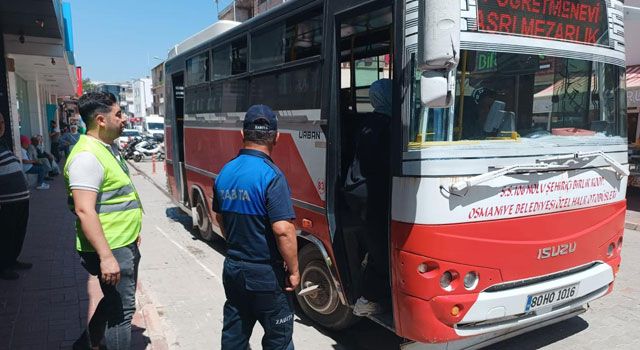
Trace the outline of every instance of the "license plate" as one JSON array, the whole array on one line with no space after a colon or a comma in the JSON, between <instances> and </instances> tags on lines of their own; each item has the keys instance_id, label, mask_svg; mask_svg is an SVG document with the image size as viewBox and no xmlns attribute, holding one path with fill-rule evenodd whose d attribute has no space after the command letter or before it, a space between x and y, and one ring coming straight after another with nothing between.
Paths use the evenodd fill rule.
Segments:
<instances>
[{"instance_id":1,"label":"license plate","mask_svg":"<svg viewBox=\"0 0 640 350\"><path fill-rule=\"evenodd\" d=\"M567 286L561 288L536 294L530 295L527 297L527 301L525 309L525 312L527 312L541 308L546 306L550 306L559 303L573 299L577 294L578 288L578 284L575 284Z\"/></svg>"}]
</instances>

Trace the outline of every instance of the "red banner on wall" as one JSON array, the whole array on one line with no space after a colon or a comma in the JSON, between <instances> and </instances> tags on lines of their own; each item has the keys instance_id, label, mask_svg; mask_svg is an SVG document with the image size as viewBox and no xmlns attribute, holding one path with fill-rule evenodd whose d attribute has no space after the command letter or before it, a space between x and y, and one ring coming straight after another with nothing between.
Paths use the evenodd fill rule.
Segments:
<instances>
[{"instance_id":1,"label":"red banner on wall","mask_svg":"<svg viewBox=\"0 0 640 350\"><path fill-rule=\"evenodd\" d=\"M496 32L563 40L592 44L608 45L608 19L604 0L478 0L477 18L479 31Z\"/></svg>"},{"instance_id":2,"label":"red banner on wall","mask_svg":"<svg viewBox=\"0 0 640 350\"><path fill-rule=\"evenodd\" d=\"M78 97L82 95L83 93L82 73L82 69L79 65L77 68L76 66L77 85L77 89L76 94Z\"/></svg>"}]
</instances>

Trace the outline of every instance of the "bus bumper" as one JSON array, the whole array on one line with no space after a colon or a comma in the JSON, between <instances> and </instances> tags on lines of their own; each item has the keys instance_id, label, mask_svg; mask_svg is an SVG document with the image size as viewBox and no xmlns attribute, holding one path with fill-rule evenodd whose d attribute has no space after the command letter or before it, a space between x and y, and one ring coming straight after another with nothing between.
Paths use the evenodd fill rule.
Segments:
<instances>
[{"instance_id":1,"label":"bus bumper","mask_svg":"<svg viewBox=\"0 0 640 350\"><path fill-rule=\"evenodd\" d=\"M587 303L608 293L610 283L615 279L612 267L605 263L600 263L586 270L566 276L543 282L497 292L480 292L478 298L460 322L455 325L455 332L460 336L472 336L499 330L507 329L516 326L535 323L547 316L559 315L573 308ZM532 311L526 312L528 297L562 288L567 286L576 286L575 294L571 299Z\"/></svg>"},{"instance_id":2,"label":"bus bumper","mask_svg":"<svg viewBox=\"0 0 640 350\"><path fill-rule=\"evenodd\" d=\"M475 300L461 319L455 323L446 322L449 317L445 312L455 305L461 305L468 302L470 295L453 295L436 297L429 301L421 301L415 298L411 298L416 307L426 307L432 311L436 319L431 319L432 330L423 330L422 337L412 337L418 341L404 345L402 349L447 349L475 349L516 336L525 332L567 319L585 311L586 304L609 293L612 289L614 278L614 266L619 263L619 257L607 263L596 263L591 267L582 271L546 281L498 291L477 293ZM528 297L547 293L567 286L577 286L575 295L570 299L527 312Z\"/></svg>"},{"instance_id":3,"label":"bus bumper","mask_svg":"<svg viewBox=\"0 0 640 350\"><path fill-rule=\"evenodd\" d=\"M494 331L484 334L468 338L459 339L445 343L429 343L411 342L400 345L401 350L464 350L479 349L540 328L544 327L572 318L585 312L587 309L581 305L564 313L557 315L545 317L536 323L532 324L518 326L504 330Z\"/></svg>"}]
</instances>

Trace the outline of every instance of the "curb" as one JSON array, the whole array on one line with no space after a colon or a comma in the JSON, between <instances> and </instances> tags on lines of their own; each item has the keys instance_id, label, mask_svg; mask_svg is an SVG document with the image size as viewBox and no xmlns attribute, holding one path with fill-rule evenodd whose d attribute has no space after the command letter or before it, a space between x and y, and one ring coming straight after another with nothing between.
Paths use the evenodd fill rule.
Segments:
<instances>
[{"instance_id":1,"label":"curb","mask_svg":"<svg viewBox=\"0 0 640 350\"><path fill-rule=\"evenodd\" d=\"M138 174L142 176L147 180L155 187L159 190L168 198L172 200L174 200L173 199L167 190L164 188L154 180L142 170L136 166L133 162L127 161L127 164L136 170Z\"/></svg>"},{"instance_id":2,"label":"curb","mask_svg":"<svg viewBox=\"0 0 640 350\"><path fill-rule=\"evenodd\" d=\"M169 349L169 341L166 334L163 329L164 324L153 302L153 299L145 291L141 283L138 283L137 288L137 302L138 306L137 311L141 313L145 323L147 336L149 337L151 349L154 350L164 350Z\"/></svg>"},{"instance_id":3,"label":"curb","mask_svg":"<svg viewBox=\"0 0 640 350\"><path fill-rule=\"evenodd\" d=\"M169 340L169 334L163 331L163 328L168 330L169 329L162 320L155 306L154 299L149 293L145 292L142 281L139 279L137 287L137 299L138 309L145 321L149 338L150 338L152 350L162 350L169 349L169 343L173 343L173 337ZM149 176L132 162L127 161L128 165L135 169L139 175L143 176L147 180L155 187L163 193L167 198L172 199L168 191L158 184Z\"/></svg>"}]
</instances>

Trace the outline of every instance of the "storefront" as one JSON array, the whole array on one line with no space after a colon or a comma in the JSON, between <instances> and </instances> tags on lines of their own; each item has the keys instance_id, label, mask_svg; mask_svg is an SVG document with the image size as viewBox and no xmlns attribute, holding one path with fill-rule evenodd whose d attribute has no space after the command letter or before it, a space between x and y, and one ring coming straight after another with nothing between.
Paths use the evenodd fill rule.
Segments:
<instances>
[{"instance_id":1,"label":"storefront","mask_svg":"<svg viewBox=\"0 0 640 350\"><path fill-rule=\"evenodd\" d=\"M640 124L639 120L640 92L640 65L627 66L627 75L626 79L627 87L627 105L628 127L629 151L629 160L631 175L629 179L629 186L640 187Z\"/></svg>"},{"instance_id":2,"label":"storefront","mask_svg":"<svg viewBox=\"0 0 640 350\"><path fill-rule=\"evenodd\" d=\"M638 118L640 102L640 65L627 66L627 76L626 80L627 90L627 112L629 120L628 127L629 143L640 143L640 125L638 122Z\"/></svg>"}]
</instances>

